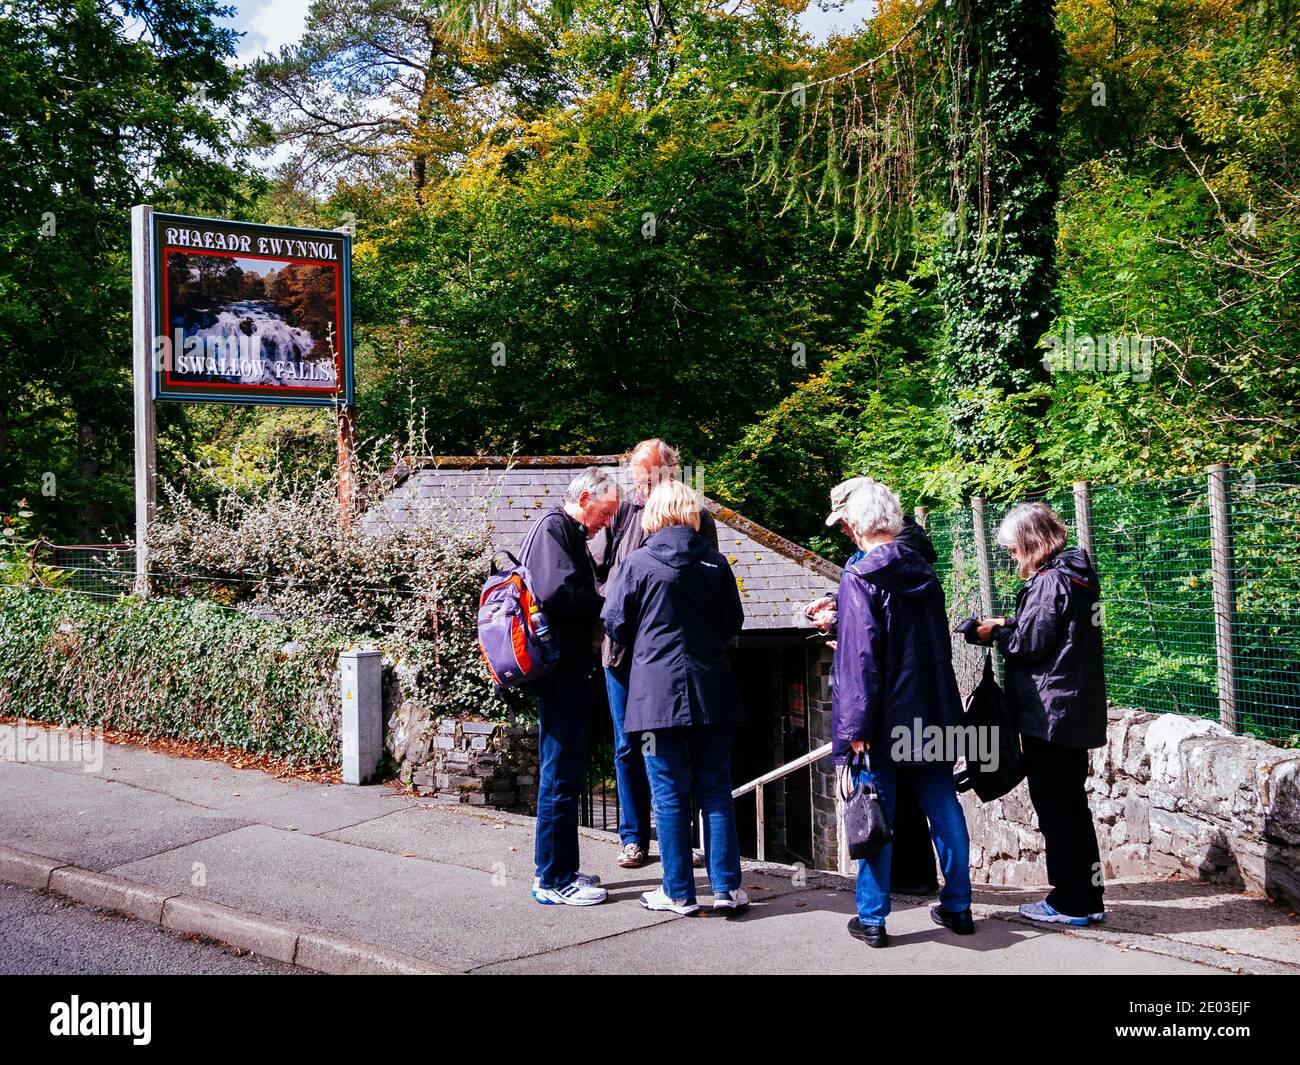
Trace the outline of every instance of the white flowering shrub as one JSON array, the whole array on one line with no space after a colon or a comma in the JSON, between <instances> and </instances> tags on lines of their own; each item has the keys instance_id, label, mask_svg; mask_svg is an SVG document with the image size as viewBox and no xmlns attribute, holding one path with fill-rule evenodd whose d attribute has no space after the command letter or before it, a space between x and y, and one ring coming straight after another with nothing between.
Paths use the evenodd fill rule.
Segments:
<instances>
[{"instance_id":1,"label":"white flowering shrub","mask_svg":"<svg viewBox=\"0 0 1300 1065\"><path fill-rule=\"evenodd\" d=\"M252 489L229 481L208 502L198 502L174 486L164 486L165 501L150 539L154 588L162 595L200 598L266 618L307 621L351 632L383 649L394 668L387 671L390 707L412 699L438 715L508 716L528 707L518 694L507 702L495 694L477 647L475 620L478 595L488 572L492 546L481 503L424 499L407 501L400 513L378 505L358 510L346 528L341 523L337 476L308 478L281 471ZM380 484L378 464L361 461L357 485Z\"/></svg>"}]
</instances>

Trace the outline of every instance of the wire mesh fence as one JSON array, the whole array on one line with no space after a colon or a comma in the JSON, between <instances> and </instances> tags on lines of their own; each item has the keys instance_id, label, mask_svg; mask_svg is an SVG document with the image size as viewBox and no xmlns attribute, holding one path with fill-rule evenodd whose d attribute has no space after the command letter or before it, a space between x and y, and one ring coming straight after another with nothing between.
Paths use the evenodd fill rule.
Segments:
<instances>
[{"instance_id":1,"label":"wire mesh fence","mask_svg":"<svg viewBox=\"0 0 1300 1065\"><path fill-rule=\"evenodd\" d=\"M1094 561L1100 576L1108 696L1115 705L1214 718L1242 733L1300 743L1300 461L1225 473L1227 548L1217 572L1208 474L1123 485L1089 487L1087 493ZM940 557L936 569L945 584L951 617L1010 615L1020 580L1008 553L995 544L996 528L1011 502L985 508L982 517L988 579L982 581L978 507L932 513L927 524ZM1080 527L1073 488L1036 497L1052 506L1070 527L1074 544ZM960 642L956 662L963 685L972 685L986 651ZM1216 585L1224 599L1216 605Z\"/></svg>"},{"instance_id":2,"label":"wire mesh fence","mask_svg":"<svg viewBox=\"0 0 1300 1065\"><path fill-rule=\"evenodd\" d=\"M94 597L115 598L130 592L133 586L135 559L134 548L128 544L58 545L43 540L22 546L11 545L9 556L0 561L0 576L4 583L23 584L40 588L75 592Z\"/></svg>"}]
</instances>

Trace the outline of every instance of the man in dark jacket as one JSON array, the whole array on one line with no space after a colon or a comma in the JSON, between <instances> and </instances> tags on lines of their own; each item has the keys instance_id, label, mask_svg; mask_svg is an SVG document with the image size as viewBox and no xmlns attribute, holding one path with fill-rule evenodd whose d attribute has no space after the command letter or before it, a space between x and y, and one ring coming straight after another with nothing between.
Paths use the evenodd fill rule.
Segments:
<instances>
[{"instance_id":1,"label":"man in dark jacket","mask_svg":"<svg viewBox=\"0 0 1300 1065\"><path fill-rule=\"evenodd\" d=\"M1106 744L1107 717L1098 579L1085 550L1067 547L1068 529L1051 507L1036 501L1013 508L999 527L997 542L1008 549L1026 580L1017 593L1015 617L982 620L976 633L981 640L995 642L1007 662L1007 694L1021 736L1023 768L1043 836L1048 878L1054 889L1042 902L1021 905L1020 914L1037 921L1082 926L1104 920L1104 887L1095 828L1087 799L1088 749Z\"/></svg>"},{"instance_id":2,"label":"man in dark jacket","mask_svg":"<svg viewBox=\"0 0 1300 1065\"><path fill-rule=\"evenodd\" d=\"M521 556L561 654L555 670L534 684L539 724L539 769L533 897L542 904L591 905L604 901L606 894L598 878L579 873L579 800L584 769L586 720L594 665L594 639L603 601L596 588L594 569L586 541L609 523L618 504L618 487L605 472L592 466L578 474L567 488L563 504L540 517L526 539Z\"/></svg>"},{"instance_id":3,"label":"man in dark jacket","mask_svg":"<svg viewBox=\"0 0 1300 1065\"><path fill-rule=\"evenodd\" d=\"M938 851L944 879L939 905L931 909L932 920L964 935L974 931L970 910L969 836L953 782L954 743L946 740L959 728L962 707L951 659L952 650L942 589L929 563L913 549L895 541L904 524L897 498L886 486L870 480L855 489L848 500L845 518L864 556L845 569L838 592L839 616L832 691L833 762L844 766L860 754L867 762L854 768L856 783L874 783L890 821L894 820L898 779L906 775L926 816ZM885 920L891 909L889 889L893 846L889 845L860 864L857 886L858 915L849 923L850 934L874 947L886 945Z\"/></svg>"},{"instance_id":4,"label":"man in dark jacket","mask_svg":"<svg viewBox=\"0 0 1300 1065\"><path fill-rule=\"evenodd\" d=\"M614 765L620 805L619 833L622 849L617 863L624 868L638 868L645 863L649 850L651 795L640 745L625 731L624 722L629 690L628 682L630 663L626 648L605 634L601 649L614 737ZM624 561L640 547L646 538L641 524L646 500L655 486L663 480L676 478L680 464L679 452L660 439L654 438L639 442L628 455L627 463L633 484L634 496L621 502L606 533L606 551L597 575L609 588L615 583ZM700 510L699 536L715 550L718 544L716 523L707 511Z\"/></svg>"},{"instance_id":5,"label":"man in dark jacket","mask_svg":"<svg viewBox=\"0 0 1300 1065\"><path fill-rule=\"evenodd\" d=\"M629 694L624 724L630 739L644 752L663 862L663 882L659 890L641 896L645 908L687 914L697 909L692 862L691 788L695 788L705 829L707 860L715 910L738 910L749 904L741 885L739 850L731 792L730 745L733 725L742 715L741 696L726 653L726 643L740 634L744 614L735 577L726 559L699 535L700 499L686 484L669 479L656 486L647 503L644 518L648 540L624 561L607 597L603 617L606 633L630 651Z\"/></svg>"}]
</instances>

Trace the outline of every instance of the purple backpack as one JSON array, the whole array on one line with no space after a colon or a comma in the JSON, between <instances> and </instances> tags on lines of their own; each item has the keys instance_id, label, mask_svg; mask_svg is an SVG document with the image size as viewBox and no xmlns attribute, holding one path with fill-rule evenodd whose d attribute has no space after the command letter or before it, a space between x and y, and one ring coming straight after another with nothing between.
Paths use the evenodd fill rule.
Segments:
<instances>
[{"instance_id":1,"label":"purple backpack","mask_svg":"<svg viewBox=\"0 0 1300 1065\"><path fill-rule=\"evenodd\" d=\"M494 554L489 575L482 588L477 615L477 627L480 650L492 680L499 689L510 688L538 680L552 672L559 660L559 650L534 591L529 571L511 553L502 551L513 565L498 571ZM520 552L526 553L528 543L536 529L536 524Z\"/></svg>"}]
</instances>

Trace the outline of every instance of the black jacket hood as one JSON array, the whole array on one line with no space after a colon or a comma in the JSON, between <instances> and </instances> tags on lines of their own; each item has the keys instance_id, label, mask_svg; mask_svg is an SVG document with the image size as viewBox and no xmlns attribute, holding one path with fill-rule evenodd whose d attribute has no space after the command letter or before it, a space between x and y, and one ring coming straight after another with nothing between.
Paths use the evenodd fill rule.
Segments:
<instances>
[{"instance_id":1,"label":"black jacket hood","mask_svg":"<svg viewBox=\"0 0 1300 1065\"><path fill-rule=\"evenodd\" d=\"M661 530L646 540L643 546L656 559L670 566L679 569L703 558L712 550L710 546L700 534L688 526L674 525Z\"/></svg>"},{"instance_id":2,"label":"black jacket hood","mask_svg":"<svg viewBox=\"0 0 1300 1065\"><path fill-rule=\"evenodd\" d=\"M921 596L938 581L931 566L919 553L908 546L896 540L876 547L851 566L849 571L889 592L909 596Z\"/></svg>"},{"instance_id":3,"label":"black jacket hood","mask_svg":"<svg viewBox=\"0 0 1300 1065\"><path fill-rule=\"evenodd\" d=\"M1086 551L1080 548L1069 548L1061 551L1049 561L1045 569L1058 571L1067 577L1076 588L1095 597L1099 596L1099 580Z\"/></svg>"}]
</instances>

